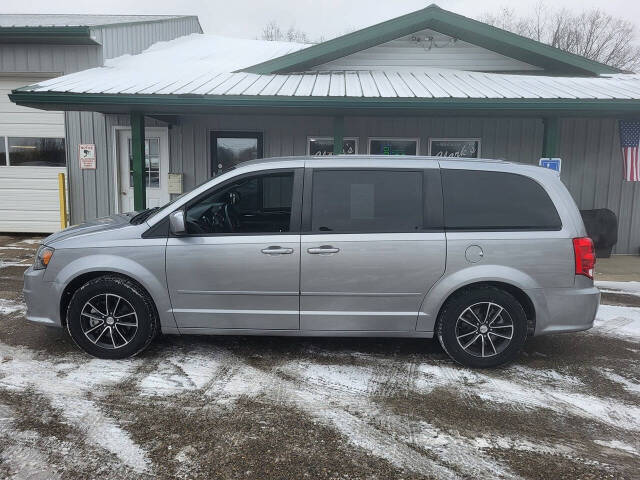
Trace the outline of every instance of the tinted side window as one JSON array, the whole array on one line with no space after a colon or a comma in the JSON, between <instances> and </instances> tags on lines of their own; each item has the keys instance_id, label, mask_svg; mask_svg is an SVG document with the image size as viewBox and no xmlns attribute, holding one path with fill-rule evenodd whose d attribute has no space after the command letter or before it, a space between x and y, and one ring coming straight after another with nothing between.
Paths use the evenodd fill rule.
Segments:
<instances>
[{"instance_id":1,"label":"tinted side window","mask_svg":"<svg viewBox=\"0 0 640 480\"><path fill-rule=\"evenodd\" d=\"M191 234L241 233L273 233L288 232L290 228L294 172L287 172L247 177L217 189L187 207L186 212L187 231Z\"/></svg>"},{"instance_id":2,"label":"tinted side window","mask_svg":"<svg viewBox=\"0 0 640 480\"><path fill-rule=\"evenodd\" d=\"M313 180L311 210L311 231L316 232L351 232L355 233L374 232L410 232L423 230L423 173L418 171L316 170L313 174Z\"/></svg>"},{"instance_id":3,"label":"tinted side window","mask_svg":"<svg viewBox=\"0 0 640 480\"><path fill-rule=\"evenodd\" d=\"M444 195L444 215L446 228L457 230L557 230L561 228L561 221L553 202L540 184L527 177L511 173L448 169L441 171Z\"/></svg>"}]
</instances>

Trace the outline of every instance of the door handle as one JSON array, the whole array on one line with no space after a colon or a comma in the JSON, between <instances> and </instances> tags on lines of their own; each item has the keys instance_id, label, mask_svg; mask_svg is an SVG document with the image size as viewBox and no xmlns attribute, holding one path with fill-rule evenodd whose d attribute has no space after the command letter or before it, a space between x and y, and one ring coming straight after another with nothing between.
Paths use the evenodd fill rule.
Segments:
<instances>
[{"instance_id":1,"label":"door handle","mask_svg":"<svg viewBox=\"0 0 640 480\"><path fill-rule=\"evenodd\" d=\"M310 248L306 250L310 254L330 254L337 253L341 250L338 248L334 247L330 245L325 245L315 248Z\"/></svg>"},{"instance_id":2,"label":"door handle","mask_svg":"<svg viewBox=\"0 0 640 480\"><path fill-rule=\"evenodd\" d=\"M292 254L294 250L293 248L285 248L278 246L271 246L260 250L264 254L271 255L275 255Z\"/></svg>"}]
</instances>

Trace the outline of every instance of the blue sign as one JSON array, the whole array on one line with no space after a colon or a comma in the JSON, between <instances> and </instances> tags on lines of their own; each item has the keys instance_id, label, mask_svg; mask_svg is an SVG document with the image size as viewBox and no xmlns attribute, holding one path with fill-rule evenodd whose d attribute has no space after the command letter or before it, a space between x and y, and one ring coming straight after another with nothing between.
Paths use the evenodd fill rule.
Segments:
<instances>
[{"instance_id":1,"label":"blue sign","mask_svg":"<svg viewBox=\"0 0 640 480\"><path fill-rule=\"evenodd\" d=\"M559 173L560 173L561 169L561 158L540 158L539 162L539 166L553 170Z\"/></svg>"}]
</instances>

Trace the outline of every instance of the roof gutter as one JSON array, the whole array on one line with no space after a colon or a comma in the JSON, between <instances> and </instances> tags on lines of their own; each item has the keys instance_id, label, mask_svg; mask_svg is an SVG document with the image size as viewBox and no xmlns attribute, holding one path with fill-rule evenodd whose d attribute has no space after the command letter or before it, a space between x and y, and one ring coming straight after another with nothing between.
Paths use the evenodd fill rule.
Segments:
<instances>
[{"instance_id":1,"label":"roof gutter","mask_svg":"<svg viewBox=\"0 0 640 480\"><path fill-rule=\"evenodd\" d=\"M426 111L491 112L498 111L527 112L561 112L575 114L596 114L600 116L611 114L640 114L640 100L618 99L550 99L440 98L400 98L326 97L252 96L230 95L212 96L190 95L91 94L60 92L42 92L22 91L18 89L9 94L10 100L18 105L48 110L79 111L118 111L124 113L133 111L186 113L196 110L221 108L299 110L314 114L340 110L362 112L372 114L383 114L389 111L400 111L417 113Z\"/></svg>"}]
</instances>

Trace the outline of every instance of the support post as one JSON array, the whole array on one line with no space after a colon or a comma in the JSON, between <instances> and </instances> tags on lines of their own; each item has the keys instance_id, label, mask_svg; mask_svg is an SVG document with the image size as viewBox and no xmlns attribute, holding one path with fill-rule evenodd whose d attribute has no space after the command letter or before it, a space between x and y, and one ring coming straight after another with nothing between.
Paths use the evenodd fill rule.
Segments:
<instances>
[{"instance_id":1,"label":"support post","mask_svg":"<svg viewBox=\"0 0 640 480\"><path fill-rule=\"evenodd\" d=\"M342 154L343 150L344 132L344 117L338 116L334 118L334 123L333 127L334 131L333 138L333 154L338 155Z\"/></svg>"},{"instance_id":2,"label":"support post","mask_svg":"<svg viewBox=\"0 0 640 480\"><path fill-rule=\"evenodd\" d=\"M145 166L145 134L144 115L139 112L132 112L130 115L130 120L132 132L132 141L131 146L132 150L133 172L134 204L134 210L138 211L146 209L146 189Z\"/></svg>"},{"instance_id":3,"label":"support post","mask_svg":"<svg viewBox=\"0 0 640 480\"><path fill-rule=\"evenodd\" d=\"M543 120L544 131L543 132L543 139L542 158L551 158L556 157L558 153L559 135L559 121L557 117L545 117Z\"/></svg>"},{"instance_id":4,"label":"support post","mask_svg":"<svg viewBox=\"0 0 640 480\"><path fill-rule=\"evenodd\" d=\"M66 189L65 174L61 172L58 175L59 197L60 219L60 225L62 231L67 228L68 221L67 220L66 195Z\"/></svg>"}]
</instances>

